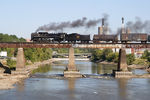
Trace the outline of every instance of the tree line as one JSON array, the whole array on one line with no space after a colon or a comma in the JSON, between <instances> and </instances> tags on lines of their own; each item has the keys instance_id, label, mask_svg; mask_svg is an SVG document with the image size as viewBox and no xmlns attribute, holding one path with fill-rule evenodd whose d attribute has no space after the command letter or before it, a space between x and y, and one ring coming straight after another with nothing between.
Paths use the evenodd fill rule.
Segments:
<instances>
[{"instance_id":1,"label":"tree line","mask_svg":"<svg viewBox=\"0 0 150 100\"><path fill-rule=\"evenodd\" d=\"M30 64L36 62L50 59L52 56L52 49L48 48L24 48L24 53L26 61L26 64ZM7 64L9 67L16 67L16 61L9 58L16 57L17 55L17 50L18 52L17 48L0 48L0 51L7 51L7 57L8 55ZM0 42L23 42L27 41L23 38L19 38L15 35L11 35L0 33Z\"/></svg>"},{"instance_id":2,"label":"tree line","mask_svg":"<svg viewBox=\"0 0 150 100\"><path fill-rule=\"evenodd\" d=\"M104 61L118 63L118 61L119 53L116 53L111 50L113 49L96 49L92 51L92 56L91 60L95 62L97 61L100 62ZM141 57L139 58L135 58L135 55L133 54L128 54L126 55L127 63L128 65L137 64L146 65L150 65L149 61L150 63L150 52L147 51L149 50L145 50Z\"/></svg>"}]
</instances>

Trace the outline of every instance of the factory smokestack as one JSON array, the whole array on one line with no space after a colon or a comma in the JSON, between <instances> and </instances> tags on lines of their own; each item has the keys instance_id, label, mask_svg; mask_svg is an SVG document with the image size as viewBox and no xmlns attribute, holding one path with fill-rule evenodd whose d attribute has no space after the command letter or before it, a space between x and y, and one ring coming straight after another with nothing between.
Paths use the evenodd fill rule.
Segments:
<instances>
[{"instance_id":1,"label":"factory smokestack","mask_svg":"<svg viewBox=\"0 0 150 100\"><path fill-rule=\"evenodd\" d=\"M122 17L122 24L124 24L124 17Z\"/></svg>"},{"instance_id":2,"label":"factory smokestack","mask_svg":"<svg viewBox=\"0 0 150 100\"><path fill-rule=\"evenodd\" d=\"M102 27L104 27L104 18L102 18Z\"/></svg>"},{"instance_id":3,"label":"factory smokestack","mask_svg":"<svg viewBox=\"0 0 150 100\"><path fill-rule=\"evenodd\" d=\"M102 18L102 34L104 34L104 18Z\"/></svg>"},{"instance_id":4,"label":"factory smokestack","mask_svg":"<svg viewBox=\"0 0 150 100\"><path fill-rule=\"evenodd\" d=\"M124 17L122 17L122 26L121 33L125 33L125 29L124 22Z\"/></svg>"},{"instance_id":5,"label":"factory smokestack","mask_svg":"<svg viewBox=\"0 0 150 100\"><path fill-rule=\"evenodd\" d=\"M98 26L98 35L100 35L104 34L104 18L102 18L102 24L99 28Z\"/></svg>"}]
</instances>

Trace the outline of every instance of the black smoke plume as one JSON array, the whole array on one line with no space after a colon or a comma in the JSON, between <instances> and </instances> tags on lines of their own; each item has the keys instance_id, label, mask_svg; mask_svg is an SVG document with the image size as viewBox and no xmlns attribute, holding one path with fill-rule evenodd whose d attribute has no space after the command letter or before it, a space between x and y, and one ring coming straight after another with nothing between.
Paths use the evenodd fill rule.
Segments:
<instances>
[{"instance_id":1,"label":"black smoke plume","mask_svg":"<svg viewBox=\"0 0 150 100\"><path fill-rule=\"evenodd\" d=\"M134 22L131 21L127 22L126 27L130 29L130 31L134 33L134 32L138 33L137 32L139 33L142 32L146 33L150 33L150 20L147 20L143 21L138 17L137 16Z\"/></svg>"},{"instance_id":2,"label":"black smoke plume","mask_svg":"<svg viewBox=\"0 0 150 100\"><path fill-rule=\"evenodd\" d=\"M85 17L81 18L83 19L78 19L74 21L68 21L59 23L55 23L55 22L44 25L39 27L36 31L36 32L41 31L54 31L61 30L61 31L65 28L76 28L83 27L88 28L96 26L97 24L101 22L101 19L97 19L89 20ZM107 17L108 16L103 16L106 17ZM108 18L104 18L106 19Z\"/></svg>"},{"instance_id":3,"label":"black smoke plume","mask_svg":"<svg viewBox=\"0 0 150 100\"><path fill-rule=\"evenodd\" d=\"M128 21L125 25L124 30L126 34L128 29L129 30L130 30L131 33L150 33L150 20L146 20L144 21L140 19L142 18L137 17L136 16L135 21ZM118 35L122 33L122 28L121 27L117 29L117 33Z\"/></svg>"}]
</instances>

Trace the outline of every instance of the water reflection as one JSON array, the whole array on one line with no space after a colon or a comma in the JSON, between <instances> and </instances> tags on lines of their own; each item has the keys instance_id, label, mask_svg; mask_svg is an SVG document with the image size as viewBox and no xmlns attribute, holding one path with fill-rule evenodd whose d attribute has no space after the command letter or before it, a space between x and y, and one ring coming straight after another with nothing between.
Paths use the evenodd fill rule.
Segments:
<instances>
[{"instance_id":1,"label":"water reflection","mask_svg":"<svg viewBox=\"0 0 150 100\"><path fill-rule=\"evenodd\" d=\"M39 73L45 73L51 71L51 65L44 65L46 66L41 66L38 68L32 71L32 74Z\"/></svg>"},{"instance_id":2,"label":"water reflection","mask_svg":"<svg viewBox=\"0 0 150 100\"><path fill-rule=\"evenodd\" d=\"M70 91L74 91L76 78L69 78L68 81L68 88Z\"/></svg>"},{"instance_id":3,"label":"water reflection","mask_svg":"<svg viewBox=\"0 0 150 100\"><path fill-rule=\"evenodd\" d=\"M125 78L122 78L118 79L118 83L117 81L118 85L118 95L121 95L119 96L121 100L127 100L127 84L129 79Z\"/></svg>"},{"instance_id":4,"label":"water reflection","mask_svg":"<svg viewBox=\"0 0 150 100\"><path fill-rule=\"evenodd\" d=\"M77 61L76 64L77 69L80 70L81 73L84 74L111 74L112 72L112 70L116 70L117 68L117 66L112 64L103 64L90 62L84 61ZM50 66L52 65L48 65L41 67L40 67L37 69L33 70L33 74L37 73L41 73L54 74L63 74L63 70L64 71L66 66L65 65L69 62L65 61L63 62L59 62L59 65L54 65Z\"/></svg>"},{"instance_id":5,"label":"water reflection","mask_svg":"<svg viewBox=\"0 0 150 100\"><path fill-rule=\"evenodd\" d=\"M24 91L25 86L24 81L20 81L17 85L17 90L20 92Z\"/></svg>"},{"instance_id":6,"label":"water reflection","mask_svg":"<svg viewBox=\"0 0 150 100\"><path fill-rule=\"evenodd\" d=\"M116 70L117 68L117 66L112 64L113 65L107 64L93 63L92 64L92 73L95 74L111 74L112 72L112 70Z\"/></svg>"},{"instance_id":7,"label":"water reflection","mask_svg":"<svg viewBox=\"0 0 150 100\"><path fill-rule=\"evenodd\" d=\"M71 100L75 99L75 95L74 91L75 87L76 78L69 78L68 81L68 90L70 91L69 96L70 100Z\"/></svg>"}]
</instances>

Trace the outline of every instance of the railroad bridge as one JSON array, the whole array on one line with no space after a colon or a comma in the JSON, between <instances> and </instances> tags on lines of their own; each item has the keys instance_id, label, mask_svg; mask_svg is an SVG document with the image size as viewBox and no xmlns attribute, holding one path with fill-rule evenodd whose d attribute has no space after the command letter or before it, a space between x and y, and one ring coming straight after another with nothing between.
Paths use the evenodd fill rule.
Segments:
<instances>
[{"instance_id":1,"label":"railroad bridge","mask_svg":"<svg viewBox=\"0 0 150 100\"><path fill-rule=\"evenodd\" d=\"M18 48L17 59L16 70L18 70L25 67L25 63L24 52L23 48L69 48L69 63L66 70L64 72L64 76L67 77L82 77L82 75L80 73L77 69L75 65L74 54L74 48L106 48L118 48L120 49L119 54L119 58L118 67L117 71L114 72L116 76L122 76L124 77L132 75L132 72L129 72L127 68L126 57L125 47L126 48L132 48L136 49L145 48L150 48L150 43L144 43L146 44L138 43L108 43L90 44L69 44L65 43L61 44L55 44L43 43L45 44L40 43L24 42L0 42L0 48Z\"/></svg>"}]
</instances>

